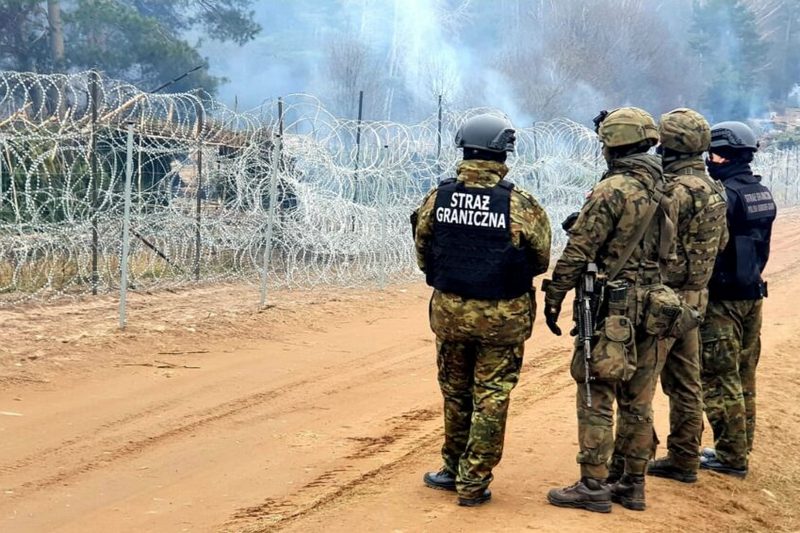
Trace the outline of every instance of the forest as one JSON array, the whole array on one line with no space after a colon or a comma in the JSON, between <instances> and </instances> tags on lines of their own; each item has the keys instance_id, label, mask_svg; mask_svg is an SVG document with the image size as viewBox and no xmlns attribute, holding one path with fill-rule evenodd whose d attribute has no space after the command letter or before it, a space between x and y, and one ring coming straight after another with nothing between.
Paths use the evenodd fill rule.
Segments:
<instances>
[{"instance_id":1,"label":"forest","mask_svg":"<svg viewBox=\"0 0 800 533\"><path fill-rule=\"evenodd\" d=\"M705 113L713 121L762 117L800 104L800 2L789 0L390 0L294 0L290 2L241 0L1 0L0 5L0 69L42 72L77 71L93 68L149 91L201 64L205 67L168 88L174 92L200 88L239 108L255 107L268 98L300 92L313 94L338 116L355 118L359 91L364 91L364 118L413 122L434 112L440 94L448 107L494 106L503 109L520 123L566 117L585 123L601 108L635 103L657 114L677 106L691 106Z\"/></svg>"}]
</instances>

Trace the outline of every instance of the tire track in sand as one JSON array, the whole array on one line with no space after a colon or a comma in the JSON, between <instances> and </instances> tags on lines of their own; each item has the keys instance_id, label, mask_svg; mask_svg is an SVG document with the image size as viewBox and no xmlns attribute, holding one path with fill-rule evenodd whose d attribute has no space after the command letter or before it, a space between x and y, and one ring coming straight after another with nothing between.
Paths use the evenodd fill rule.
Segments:
<instances>
[{"instance_id":1,"label":"tire track in sand","mask_svg":"<svg viewBox=\"0 0 800 533\"><path fill-rule=\"evenodd\" d=\"M434 447L441 440L441 406L437 404L410 410L385 420L383 425L389 429L377 436L358 436L348 439L358 444L355 449L340 459L339 464L282 498L267 498L258 504L238 509L232 514L229 520L217 529L228 531L240 531L250 533L276 531L325 508L334 502L350 497L359 490L370 488L378 474L388 475L416 456L420 449ZM527 408L574 384L569 374L569 349L565 347L547 348L523 364L523 375L529 374L512 395L514 408ZM379 465L374 466L374 458L379 455L384 458Z\"/></svg>"}]
</instances>

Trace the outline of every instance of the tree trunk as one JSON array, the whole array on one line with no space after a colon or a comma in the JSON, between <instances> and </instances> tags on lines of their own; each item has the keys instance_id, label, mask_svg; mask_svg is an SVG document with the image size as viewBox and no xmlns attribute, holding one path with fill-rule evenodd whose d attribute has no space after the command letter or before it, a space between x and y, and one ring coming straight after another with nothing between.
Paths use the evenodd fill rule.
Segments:
<instances>
[{"instance_id":1,"label":"tree trunk","mask_svg":"<svg viewBox=\"0 0 800 533\"><path fill-rule=\"evenodd\" d=\"M61 11L60 0L48 0L48 18L53 66L53 71L63 71L65 66L65 56L63 27L61 15Z\"/></svg>"}]
</instances>

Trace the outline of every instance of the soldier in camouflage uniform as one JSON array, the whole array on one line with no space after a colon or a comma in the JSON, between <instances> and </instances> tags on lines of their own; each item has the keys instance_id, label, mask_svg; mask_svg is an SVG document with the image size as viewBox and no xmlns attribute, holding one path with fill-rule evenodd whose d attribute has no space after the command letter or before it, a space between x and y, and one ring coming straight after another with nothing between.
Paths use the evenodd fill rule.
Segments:
<instances>
[{"instance_id":1,"label":"soldier in camouflage uniform","mask_svg":"<svg viewBox=\"0 0 800 533\"><path fill-rule=\"evenodd\" d=\"M545 289L545 317L549 328L557 335L561 333L557 320L564 296L575 287L589 263L596 263L601 273L614 279L607 281L607 292L612 282L626 295L612 314L610 303L600 306L593 344L588 395L580 370L584 364L583 344L576 342L571 371L578 384L577 399L580 481L568 487L550 490L548 501L555 506L581 508L597 512L610 512L612 500L632 509L645 509L644 476L653 441L652 403L661 353L657 348L658 340L647 331L638 318L638 295L641 289L660 282L659 259L668 254L672 239L668 205L654 211L656 206L662 206L664 185L660 157L646 153L658 140L657 128L651 116L639 108L627 107L603 113L594 120L609 168L592 191L570 231L569 240ZM625 423L617 437L624 457L624 475L612 486L607 485L608 463L614 447L613 416L615 399ZM612 353L597 354L598 346L612 347L625 360L617 363L629 368L623 378L605 377L597 371L599 359Z\"/></svg>"},{"instance_id":2,"label":"soldier in camouflage uniform","mask_svg":"<svg viewBox=\"0 0 800 533\"><path fill-rule=\"evenodd\" d=\"M438 472L425 473L423 480L428 487L457 491L459 505L472 506L482 504L490 499L489 485L493 478L492 471L501 458L510 392L517 383L522 362L524 342L531 334L535 310L532 285L533 277L548 270L552 232L547 215L531 195L503 179L507 173L506 156L514 147L514 130L507 120L492 115L480 115L467 121L456 136L456 144L464 150L464 160L459 165L457 178L445 180L428 195L412 217L418 265L434 289L429 309L431 327L436 336L438 379L444 399L445 442L442 448L443 468Z\"/></svg>"},{"instance_id":3,"label":"soldier in camouflage uniform","mask_svg":"<svg viewBox=\"0 0 800 533\"><path fill-rule=\"evenodd\" d=\"M755 425L755 373L760 354L760 331L762 319L762 302L767 293L767 287L761 276L768 260L772 227L776 214L776 206L769 189L760 183L760 176L754 175L750 165L758 146L755 136L748 126L740 122L723 122L712 127L710 153L707 165L711 176L723 182L727 196L727 221L729 236L727 245L717 259L709 285L709 303L705 321L701 327L702 353L702 374L705 409L714 434L715 448L705 450L701 459L700 467L739 477L745 477L748 471L747 456L752 447Z\"/></svg>"},{"instance_id":4,"label":"soldier in camouflage uniform","mask_svg":"<svg viewBox=\"0 0 800 533\"><path fill-rule=\"evenodd\" d=\"M667 265L665 282L678 291L685 304L692 309L692 323L672 345L661 373L661 384L664 392L669 398L670 433L667 442L668 456L649 462L647 474L691 483L696 481L699 464L700 441L703 428L703 405L700 372L700 347L698 326L705 314L708 297L707 287L717 255L727 243L725 188L707 175L701 154L708 149L711 138L710 126L703 116L693 110L681 108L662 115L659 126L660 144L657 150L661 155L669 192L678 215L678 226L675 257ZM611 464L621 470L618 460Z\"/></svg>"}]
</instances>

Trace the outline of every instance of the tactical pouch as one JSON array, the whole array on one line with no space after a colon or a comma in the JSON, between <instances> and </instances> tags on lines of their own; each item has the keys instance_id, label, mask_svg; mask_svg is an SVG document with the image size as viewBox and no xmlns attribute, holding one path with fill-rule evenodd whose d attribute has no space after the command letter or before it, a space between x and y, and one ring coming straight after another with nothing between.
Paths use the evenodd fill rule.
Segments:
<instances>
[{"instance_id":1,"label":"tactical pouch","mask_svg":"<svg viewBox=\"0 0 800 533\"><path fill-rule=\"evenodd\" d=\"M605 291L607 302L609 315L628 315L632 303L628 301L630 290L627 282L623 281L612 281L607 284Z\"/></svg>"},{"instance_id":2,"label":"tactical pouch","mask_svg":"<svg viewBox=\"0 0 800 533\"><path fill-rule=\"evenodd\" d=\"M598 332L598 340L592 350L592 355L590 367L593 379L601 381L629 381L635 372L637 363L637 355L634 336L634 329L631 321L627 316L618 315L607 317Z\"/></svg>"},{"instance_id":3,"label":"tactical pouch","mask_svg":"<svg viewBox=\"0 0 800 533\"><path fill-rule=\"evenodd\" d=\"M701 322L701 316L699 312L693 308L688 306L685 306L679 318L676 322L672 330L668 336L675 338L681 338L685 336L685 334L699 326Z\"/></svg>"},{"instance_id":4,"label":"tactical pouch","mask_svg":"<svg viewBox=\"0 0 800 533\"><path fill-rule=\"evenodd\" d=\"M661 339L668 337L678 337L682 336L681 327L677 327L683 318L684 306L675 291L663 284L656 284L647 288L643 308L642 323L647 333Z\"/></svg>"},{"instance_id":5,"label":"tactical pouch","mask_svg":"<svg viewBox=\"0 0 800 533\"><path fill-rule=\"evenodd\" d=\"M683 311L680 318L675 325L671 336L675 338L682 338L690 331L698 327L702 323L708 302L708 290L699 290L697 291L681 291L680 296L683 308Z\"/></svg>"}]
</instances>

